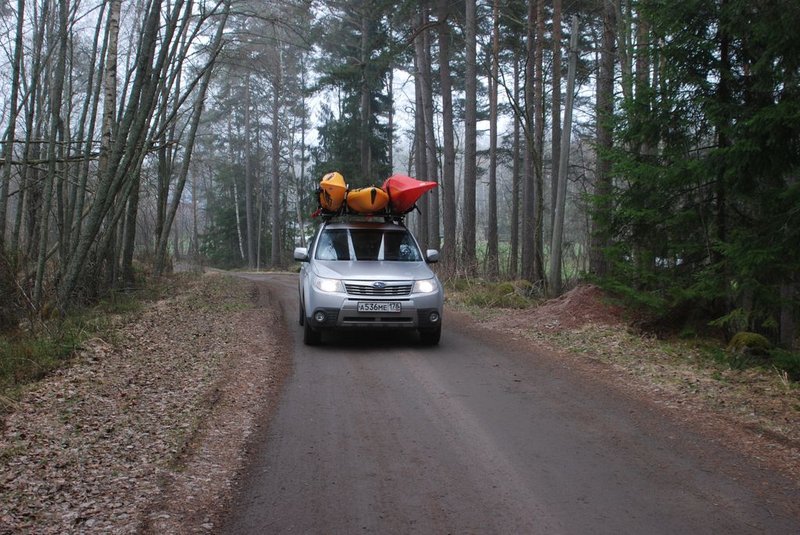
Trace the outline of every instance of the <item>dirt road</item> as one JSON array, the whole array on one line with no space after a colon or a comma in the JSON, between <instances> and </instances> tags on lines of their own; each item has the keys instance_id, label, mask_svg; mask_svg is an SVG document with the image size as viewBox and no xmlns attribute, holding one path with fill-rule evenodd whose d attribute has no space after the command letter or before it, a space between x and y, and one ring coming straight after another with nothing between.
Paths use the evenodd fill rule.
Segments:
<instances>
[{"instance_id":1,"label":"dirt road","mask_svg":"<svg viewBox=\"0 0 800 535\"><path fill-rule=\"evenodd\" d=\"M483 330L465 318L446 315L441 346L434 348L420 347L410 335L379 333L329 339L323 347L304 347L296 320L296 277L289 275L263 275L278 297L294 344L294 373L287 381L280 405L251 462L226 523L226 533L798 533L798 488L781 474L765 470L701 433L675 424L656 405L631 398L569 367L555 355L536 351Z\"/></svg>"}]
</instances>

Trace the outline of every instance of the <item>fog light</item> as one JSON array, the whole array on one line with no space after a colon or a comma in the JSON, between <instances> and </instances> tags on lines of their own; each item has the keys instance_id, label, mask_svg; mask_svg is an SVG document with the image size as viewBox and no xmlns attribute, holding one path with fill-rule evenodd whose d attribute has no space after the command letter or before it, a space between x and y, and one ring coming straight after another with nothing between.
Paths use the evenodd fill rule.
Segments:
<instances>
[{"instance_id":1,"label":"fog light","mask_svg":"<svg viewBox=\"0 0 800 535\"><path fill-rule=\"evenodd\" d=\"M435 311L430 313L429 318L429 322L432 323L436 323L440 320L440 316L438 312Z\"/></svg>"},{"instance_id":2,"label":"fog light","mask_svg":"<svg viewBox=\"0 0 800 535\"><path fill-rule=\"evenodd\" d=\"M314 313L314 318L317 323L324 323L326 319L326 313L322 311L318 311Z\"/></svg>"}]
</instances>

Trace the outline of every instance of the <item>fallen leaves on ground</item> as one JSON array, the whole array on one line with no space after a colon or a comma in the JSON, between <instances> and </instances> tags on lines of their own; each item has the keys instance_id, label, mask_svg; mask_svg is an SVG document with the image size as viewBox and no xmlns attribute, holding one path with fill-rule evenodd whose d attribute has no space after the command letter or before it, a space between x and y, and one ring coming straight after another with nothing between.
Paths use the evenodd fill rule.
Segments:
<instances>
[{"instance_id":1,"label":"fallen leaves on ground","mask_svg":"<svg viewBox=\"0 0 800 535\"><path fill-rule=\"evenodd\" d=\"M69 533L90 531L116 533L210 531L229 491L232 477L242 462L247 440L264 408L256 403L278 388L287 364L278 351L277 334L284 322L270 310L258 305L258 292L252 283L218 275L207 275L184 282L190 286L175 296L149 305L111 341L94 339L83 348L73 363L32 387L5 422L0 439L0 533ZM233 404L238 418L228 421ZM200 444L201 450L188 455L188 449ZM181 505L176 507L173 497L180 496Z\"/></svg>"}]
</instances>

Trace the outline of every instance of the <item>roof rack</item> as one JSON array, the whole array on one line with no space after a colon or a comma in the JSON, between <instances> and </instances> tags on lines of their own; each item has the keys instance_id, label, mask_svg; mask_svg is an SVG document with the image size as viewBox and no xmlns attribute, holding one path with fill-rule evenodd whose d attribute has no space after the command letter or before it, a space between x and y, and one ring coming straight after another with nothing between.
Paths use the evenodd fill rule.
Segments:
<instances>
[{"instance_id":1,"label":"roof rack","mask_svg":"<svg viewBox=\"0 0 800 535\"><path fill-rule=\"evenodd\" d=\"M326 211L320 207L317 211L312 214L312 217L320 217L326 221L336 218L341 218L352 221L373 221L378 218L382 218L386 222L393 222L403 224L405 217L414 210L419 210L415 204L411 209L403 213L397 213L386 210L373 213L366 213L352 212L344 206L339 210L335 212Z\"/></svg>"}]
</instances>

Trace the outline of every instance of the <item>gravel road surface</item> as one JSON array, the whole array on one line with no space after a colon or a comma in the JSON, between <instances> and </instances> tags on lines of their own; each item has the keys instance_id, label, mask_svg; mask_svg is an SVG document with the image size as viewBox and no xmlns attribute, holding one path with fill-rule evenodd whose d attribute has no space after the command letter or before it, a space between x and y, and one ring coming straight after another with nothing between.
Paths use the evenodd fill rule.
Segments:
<instances>
[{"instance_id":1,"label":"gravel road surface","mask_svg":"<svg viewBox=\"0 0 800 535\"><path fill-rule=\"evenodd\" d=\"M287 381L278 410L254 450L225 525L225 533L544 533L551 534L616 533L800 533L798 488L779 473L765 471L696 429L687 429L669 418L657 404L633 398L577 370L556 356L484 330L465 317L446 313L440 347L421 347L413 334L372 332L326 338L322 347L305 347L297 320L296 275L248 276L267 281L278 298L294 345L294 371Z\"/></svg>"}]
</instances>

